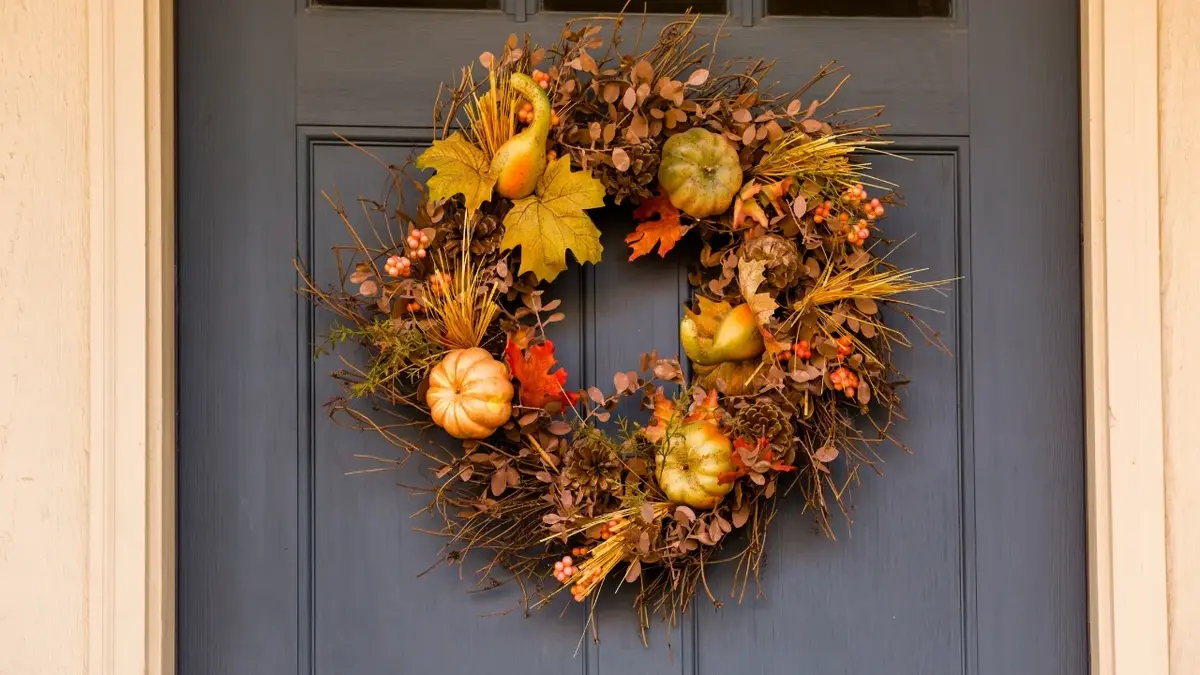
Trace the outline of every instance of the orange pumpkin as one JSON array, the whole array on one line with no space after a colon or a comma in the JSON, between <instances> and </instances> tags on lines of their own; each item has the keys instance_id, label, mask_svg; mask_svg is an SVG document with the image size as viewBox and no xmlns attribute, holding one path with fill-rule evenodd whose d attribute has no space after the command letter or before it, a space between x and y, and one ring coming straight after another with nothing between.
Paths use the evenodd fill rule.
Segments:
<instances>
[{"instance_id":1,"label":"orange pumpkin","mask_svg":"<svg viewBox=\"0 0 1200 675\"><path fill-rule=\"evenodd\" d=\"M700 128L693 128L668 139L663 147L658 173L659 183L675 207L694 217L701 218L719 215L728 210L743 181L743 175L737 151L724 137Z\"/></svg>"},{"instance_id":2,"label":"orange pumpkin","mask_svg":"<svg viewBox=\"0 0 1200 675\"><path fill-rule=\"evenodd\" d=\"M458 439L484 439L491 435L511 418L514 391L507 366L493 358L485 349L475 348L451 350L439 364L430 371L426 402L429 407L433 422Z\"/></svg>"},{"instance_id":3,"label":"orange pumpkin","mask_svg":"<svg viewBox=\"0 0 1200 675\"><path fill-rule=\"evenodd\" d=\"M699 509L713 509L733 488L733 482L721 483L720 474L734 471L733 448L730 440L715 422L706 419L685 424L669 436L664 450L660 451L656 461L655 474L659 487L670 501Z\"/></svg>"}]
</instances>

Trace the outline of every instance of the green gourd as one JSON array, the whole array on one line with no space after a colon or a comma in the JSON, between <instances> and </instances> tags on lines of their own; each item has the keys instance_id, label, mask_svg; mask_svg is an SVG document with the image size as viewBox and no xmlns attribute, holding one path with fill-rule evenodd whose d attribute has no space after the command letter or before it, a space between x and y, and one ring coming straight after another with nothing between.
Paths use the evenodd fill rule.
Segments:
<instances>
[{"instance_id":1,"label":"green gourd","mask_svg":"<svg viewBox=\"0 0 1200 675\"><path fill-rule=\"evenodd\" d=\"M693 128L668 139L664 145L658 173L659 183L675 207L696 218L702 218L719 215L728 210L743 181L743 175L737 151L732 144L722 136L700 128Z\"/></svg>"},{"instance_id":2,"label":"green gourd","mask_svg":"<svg viewBox=\"0 0 1200 675\"><path fill-rule=\"evenodd\" d=\"M547 166L546 145L551 119L551 108L548 96L531 77L522 73L516 73L510 76L509 86L529 100L533 106L533 121L529 126L506 141L497 151L491 163L491 174L497 178L496 190L501 196L511 199L517 199L531 195Z\"/></svg>"}]
</instances>

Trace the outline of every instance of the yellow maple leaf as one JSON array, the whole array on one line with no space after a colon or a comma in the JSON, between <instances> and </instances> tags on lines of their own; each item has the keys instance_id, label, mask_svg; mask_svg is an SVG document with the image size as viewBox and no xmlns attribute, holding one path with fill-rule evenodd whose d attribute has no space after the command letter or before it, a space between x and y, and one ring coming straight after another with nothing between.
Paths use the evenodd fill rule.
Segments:
<instances>
[{"instance_id":1,"label":"yellow maple leaf","mask_svg":"<svg viewBox=\"0 0 1200 675\"><path fill-rule=\"evenodd\" d=\"M603 206L605 191L602 183L587 172L571 172L569 157L564 155L548 165L533 195L516 200L503 222L506 229L501 245L505 250L521 246L520 273L531 272L541 281L550 281L566 269L566 250L571 250L578 261L597 263L601 258L600 233L584 210Z\"/></svg>"},{"instance_id":2,"label":"yellow maple leaf","mask_svg":"<svg viewBox=\"0 0 1200 675\"><path fill-rule=\"evenodd\" d=\"M772 356L790 348L774 337L767 327L775 311L779 307L772 294L757 292L764 282L766 266L765 261L750 261L742 260L738 266L738 275L739 287L744 299L754 313L757 324L767 350Z\"/></svg>"},{"instance_id":3,"label":"yellow maple leaf","mask_svg":"<svg viewBox=\"0 0 1200 675\"><path fill-rule=\"evenodd\" d=\"M749 261L743 260L738 265L739 287L744 299L750 306L755 315L759 325L763 326L768 323L778 306L771 294L757 292L765 278L766 263L762 261Z\"/></svg>"},{"instance_id":4,"label":"yellow maple leaf","mask_svg":"<svg viewBox=\"0 0 1200 675\"><path fill-rule=\"evenodd\" d=\"M473 144L459 131L445 139L436 141L417 158L416 166L421 169L433 169L437 173L428 180L429 196L431 200L448 199L457 194L464 194L468 211L476 211L483 202L490 199L496 180L490 173L488 160L482 150Z\"/></svg>"}]
</instances>

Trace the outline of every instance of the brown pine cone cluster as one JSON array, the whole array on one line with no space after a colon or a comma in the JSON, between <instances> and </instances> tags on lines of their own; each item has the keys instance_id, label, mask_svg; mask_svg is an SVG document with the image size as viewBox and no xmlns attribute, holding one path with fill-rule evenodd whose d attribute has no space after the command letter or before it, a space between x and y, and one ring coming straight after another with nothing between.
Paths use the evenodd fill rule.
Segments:
<instances>
[{"instance_id":1,"label":"brown pine cone cluster","mask_svg":"<svg viewBox=\"0 0 1200 675\"><path fill-rule=\"evenodd\" d=\"M734 430L737 435L754 439L766 437L775 445L788 445L792 434L792 423L787 413L774 403L767 401L759 401L739 411L734 420Z\"/></svg>"},{"instance_id":2,"label":"brown pine cone cluster","mask_svg":"<svg viewBox=\"0 0 1200 675\"><path fill-rule=\"evenodd\" d=\"M803 262L798 247L792 240L773 234L767 234L745 241L742 250L742 260L755 262L760 261L766 263L765 283L777 291L790 287L799 280L803 269Z\"/></svg>"}]
</instances>

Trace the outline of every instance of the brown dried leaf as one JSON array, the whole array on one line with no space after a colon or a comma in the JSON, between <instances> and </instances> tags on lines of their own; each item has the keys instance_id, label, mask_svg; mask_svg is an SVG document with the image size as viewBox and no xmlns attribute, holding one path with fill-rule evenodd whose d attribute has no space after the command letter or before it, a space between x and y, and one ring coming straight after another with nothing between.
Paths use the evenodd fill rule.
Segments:
<instances>
[{"instance_id":1,"label":"brown dried leaf","mask_svg":"<svg viewBox=\"0 0 1200 675\"><path fill-rule=\"evenodd\" d=\"M570 432L571 430L570 424L561 420L557 420L548 425L547 430L551 433L558 436L563 436Z\"/></svg>"},{"instance_id":2,"label":"brown dried leaf","mask_svg":"<svg viewBox=\"0 0 1200 675\"><path fill-rule=\"evenodd\" d=\"M616 392L619 394L628 389L630 383L628 375L623 372L619 372L614 375L613 381Z\"/></svg>"},{"instance_id":3,"label":"brown dried leaf","mask_svg":"<svg viewBox=\"0 0 1200 675\"><path fill-rule=\"evenodd\" d=\"M675 520L686 520L686 522L693 522L696 518L695 512L689 507L685 505L680 505L676 507L675 514Z\"/></svg>"},{"instance_id":4,"label":"brown dried leaf","mask_svg":"<svg viewBox=\"0 0 1200 675\"><path fill-rule=\"evenodd\" d=\"M797 114L800 110L802 103L797 99L793 99L788 105L786 109L787 114L793 116Z\"/></svg>"},{"instance_id":5,"label":"brown dried leaf","mask_svg":"<svg viewBox=\"0 0 1200 675\"><path fill-rule=\"evenodd\" d=\"M651 64L645 60L640 60L633 66L632 73L634 83L642 82L647 83L653 81L654 74L654 70Z\"/></svg>"},{"instance_id":6,"label":"brown dried leaf","mask_svg":"<svg viewBox=\"0 0 1200 675\"><path fill-rule=\"evenodd\" d=\"M745 525L748 520L750 513L749 503L744 504L732 513L732 524L734 528L740 528Z\"/></svg>"},{"instance_id":7,"label":"brown dried leaf","mask_svg":"<svg viewBox=\"0 0 1200 675\"><path fill-rule=\"evenodd\" d=\"M826 463L834 461L839 456L839 452L835 447L826 445L820 448L813 454L814 459Z\"/></svg>"},{"instance_id":8,"label":"brown dried leaf","mask_svg":"<svg viewBox=\"0 0 1200 675\"><path fill-rule=\"evenodd\" d=\"M860 381L857 391L857 399L860 404L865 406L869 404L871 399L871 392L868 384Z\"/></svg>"},{"instance_id":9,"label":"brown dried leaf","mask_svg":"<svg viewBox=\"0 0 1200 675\"><path fill-rule=\"evenodd\" d=\"M374 281L369 280L364 282L360 285L359 292L360 294L367 297L372 297L378 292L378 284Z\"/></svg>"},{"instance_id":10,"label":"brown dried leaf","mask_svg":"<svg viewBox=\"0 0 1200 675\"><path fill-rule=\"evenodd\" d=\"M587 389L588 397L597 404L601 404L604 402L605 398L602 392L596 386L592 386Z\"/></svg>"},{"instance_id":11,"label":"brown dried leaf","mask_svg":"<svg viewBox=\"0 0 1200 675\"><path fill-rule=\"evenodd\" d=\"M821 122L817 120L809 119L801 121L801 127L804 132L810 134L814 134L821 130Z\"/></svg>"},{"instance_id":12,"label":"brown dried leaf","mask_svg":"<svg viewBox=\"0 0 1200 675\"><path fill-rule=\"evenodd\" d=\"M634 87L631 86L625 90L622 100L622 105L628 110L632 111L637 102L637 93Z\"/></svg>"},{"instance_id":13,"label":"brown dried leaf","mask_svg":"<svg viewBox=\"0 0 1200 675\"><path fill-rule=\"evenodd\" d=\"M743 124L749 124L752 120L752 115L750 111L744 108L733 111L732 118L737 122Z\"/></svg>"},{"instance_id":14,"label":"brown dried leaf","mask_svg":"<svg viewBox=\"0 0 1200 675\"><path fill-rule=\"evenodd\" d=\"M640 559L635 558L629 567L624 578L625 582L631 583L639 578L641 571L641 564Z\"/></svg>"},{"instance_id":15,"label":"brown dried leaf","mask_svg":"<svg viewBox=\"0 0 1200 675\"><path fill-rule=\"evenodd\" d=\"M649 524L655 520L655 516L653 506L648 502L644 502L641 508L640 513L641 518L644 523Z\"/></svg>"},{"instance_id":16,"label":"brown dried leaf","mask_svg":"<svg viewBox=\"0 0 1200 675\"><path fill-rule=\"evenodd\" d=\"M498 470L492 473L490 484L490 490L492 495L498 497L503 493L507 485L505 474L505 472Z\"/></svg>"},{"instance_id":17,"label":"brown dried leaf","mask_svg":"<svg viewBox=\"0 0 1200 675\"><path fill-rule=\"evenodd\" d=\"M491 70L495 64L495 55L489 51L486 51L479 55L479 60L482 66L486 69Z\"/></svg>"},{"instance_id":18,"label":"brown dried leaf","mask_svg":"<svg viewBox=\"0 0 1200 675\"><path fill-rule=\"evenodd\" d=\"M628 153L622 148L617 147L612 151L612 160L613 164L618 171L624 172L630 168L630 159Z\"/></svg>"},{"instance_id":19,"label":"brown dried leaf","mask_svg":"<svg viewBox=\"0 0 1200 675\"><path fill-rule=\"evenodd\" d=\"M609 82L604 85L602 97L605 102L611 104L616 102L621 96L621 85L617 82Z\"/></svg>"},{"instance_id":20,"label":"brown dried leaf","mask_svg":"<svg viewBox=\"0 0 1200 675\"><path fill-rule=\"evenodd\" d=\"M870 315L875 314L878 310L876 302L872 299L864 297L856 297L854 300L855 307L861 312L866 315Z\"/></svg>"},{"instance_id":21,"label":"brown dried leaf","mask_svg":"<svg viewBox=\"0 0 1200 675\"><path fill-rule=\"evenodd\" d=\"M615 124L611 122L605 126L603 130L603 140L606 145L612 142L615 137L617 129Z\"/></svg>"},{"instance_id":22,"label":"brown dried leaf","mask_svg":"<svg viewBox=\"0 0 1200 675\"><path fill-rule=\"evenodd\" d=\"M689 77L686 84L693 86L700 86L707 82L709 75L709 71L706 69L696 69Z\"/></svg>"}]
</instances>

